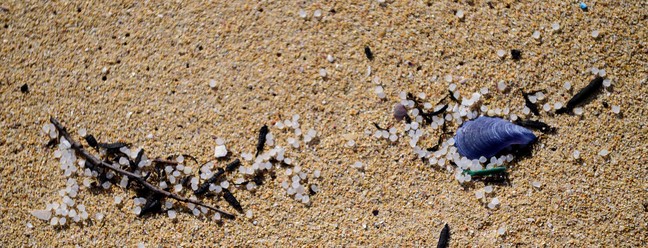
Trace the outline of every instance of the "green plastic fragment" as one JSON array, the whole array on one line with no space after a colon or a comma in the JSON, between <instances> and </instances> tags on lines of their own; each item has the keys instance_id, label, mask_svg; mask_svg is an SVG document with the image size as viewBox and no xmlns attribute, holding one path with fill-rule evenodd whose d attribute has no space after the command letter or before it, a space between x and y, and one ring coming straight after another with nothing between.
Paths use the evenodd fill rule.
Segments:
<instances>
[{"instance_id":1,"label":"green plastic fragment","mask_svg":"<svg viewBox=\"0 0 648 248\"><path fill-rule=\"evenodd\" d=\"M472 176L486 176L501 173L505 171L506 171L507 168L503 166L501 167L496 167L488 169L471 171L464 171L464 173L466 173Z\"/></svg>"}]
</instances>

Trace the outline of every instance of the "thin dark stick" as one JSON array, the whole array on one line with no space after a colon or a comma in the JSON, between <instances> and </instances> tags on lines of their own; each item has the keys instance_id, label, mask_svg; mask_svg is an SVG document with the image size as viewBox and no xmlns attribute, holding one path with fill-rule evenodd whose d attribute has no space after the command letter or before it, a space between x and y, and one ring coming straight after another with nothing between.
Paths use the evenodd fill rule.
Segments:
<instances>
[{"instance_id":1,"label":"thin dark stick","mask_svg":"<svg viewBox=\"0 0 648 248\"><path fill-rule=\"evenodd\" d=\"M234 215L214 207L205 204L199 201L183 197L158 188L148 182L142 177L133 173L111 165L99 159L84 149L82 145L73 139L67 131L55 118L51 117L50 121L57 129L60 135L64 137L70 143L72 148L83 157L91 164L94 166L98 166L115 171L115 172L128 177L132 180L134 180L145 188L153 192L176 200L181 202L190 203L208 208L221 214L224 218L235 219Z\"/></svg>"}]
</instances>

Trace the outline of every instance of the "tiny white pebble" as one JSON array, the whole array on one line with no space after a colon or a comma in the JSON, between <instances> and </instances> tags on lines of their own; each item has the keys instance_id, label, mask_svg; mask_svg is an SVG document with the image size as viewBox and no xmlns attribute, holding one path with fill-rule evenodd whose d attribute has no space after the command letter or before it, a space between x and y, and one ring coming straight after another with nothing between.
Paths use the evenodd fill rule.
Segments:
<instances>
[{"instance_id":1,"label":"tiny white pebble","mask_svg":"<svg viewBox=\"0 0 648 248\"><path fill-rule=\"evenodd\" d=\"M571 88L571 83L569 82L565 82L563 86L566 90L570 90Z\"/></svg>"},{"instance_id":2,"label":"tiny white pebble","mask_svg":"<svg viewBox=\"0 0 648 248\"><path fill-rule=\"evenodd\" d=\"M299 16L304 19L307 17L307 12L305 10L301 9L300 11L299 9Z\"/></svg>"},{"instance_id":3,"label":"tiny white pebble","mask_svg":"<svg viewBox=\"0 0 648 248\"><path fill-rule=\"evenodd\" d=\"M619 114L620 112L620 106L616 105L613 105L612 108L612 112L616 114Z\"/></svg>"},{"instance_id":4,"label":"tiny white pebble","mask_svg":"<svg viewBox=\"0 0 648 248\"><path fill-rule=\"evenodd\" d=\"M176 211L172 210L170 210L166 213L168 213L169 218L174 219L175 219L177 215Z\"/></svg>"},{"instance_id":5,"label":"tiny white pebble","mask_svg":"<svg viewBox=\"0 0 648 248\"><path fill-rule=\"evenodd\" d=\"M554 104L554 109L555 109L557 110L562 108L563 104L559 102L558 102Z\"/></svg>"},{"instance_id":6,"label":"tiny white pebble","mask_svg":"<svg viewBox=\"0 0 648 248\"><path fill-rule=\"evenodd\" d=\"M533 38L537 40L540 39L540 32L538 31L534 31L532 35Z\"/></svg>"},{"instance_id":7,"label":"tiny white pebble","mask_svg":"<svg viewBox=\"0 0 648 248\"><path fill-rule=\"evenodd\" d=\"M606 88L611 86L611 79L604 79L603 82L603 86L606 87Z\"/></svg>"},{"instance_id":8,"label":"tiny white pebble","mask_svg":"<svg viewBox=\"0 0 648 248\"><path fill-rule=\"evenodd\" d=\"M253 213L252 210L247 210L246 215L247 218L252 218L253 217Z\"/></svg>"},{"instance_id":9,"label":"tiny white pebble","mask_svg":"<svg viewBox=\"0 0 648 248\"><path fill-rule=\"evenodd\" d=\"M499 81L501 82L498 82L497 86L499 91L504 91L506 88L506 83L503 81Z\"/></svg>"},{"instance_id":10,"label":"tiny white pebble","mask_svg":"<svg viewBox=\"0 0 648 248\"><path fill-rule=\"evenodd\" d=\"M538 181L533 181L532 184L532 186L536 188L540 188L541 187L541 183Z\"/></svg>"},{"instance_id":11,"label":"tiny white pebble","mask_svg":"<svg viewBox=\"0 0 648 248\"><path fill-rule=\"evenodd\" d=\"M497 233L501 236L505 235L506 231L506 228L504 227L500 227L497 232L499 232Z\"/></svg>"},{"instance_id":12,"label":"tiny white pebble","mask_svg":"<svg viewBox=\"0 0 648 248\"><path fill-rule=\"evenodd\" d=\"M504 58L506 54L506 51L504 50L498 50L497 52L497 56L501 58Z\"/></svg>"},{"instance_id":13,"label":"tiny white pebble","mask_svg":"<svg viewBox=\"0 0 648 248\"><path fill-rule=\"evenodd\" d=\"M580 152L577 150L575 150L572 154L573 158L575 159L579 159L580 157Z\"/></svg>"},{"instance_id":14,"label":"tiny white pebble","mask_svg":"<svg viewBox=\"0 0 648 248\"><path fill-rule=\"evenodd\" d=\"M215 154L214 152L215 157L220 158L220 157L224 157L226 156L228 152L226 147L224 146L226 145L219 145L215 147Z\"/></svg>"},{"instance_id":15,"label":"tiny white pebble","mask_svg":"<svg viewBox=\"0 0 648 248\"><path fill-rule=\"evenodd\" d=\"M314 17L316 18L320 18L322 16L322 12L321 9L318 9L314 11Z\"/></svg>"},{"instance_id":16,"label":"tiny white pebble","mask_svg":"<svg viewBox=\"0 0 648 248\"><path fill-rule=\"evenodd\" d=\"M606 75L607 74L605 69L601 69L600 71L599 69L598 75L601 77L605 77Z\"/></svg>"},{"instance_id":17,"label":"tiny white pebble","mask_svg":"<svg viewBox=\"0 0 648 248\"><path fill-rule=\"evenodd\" d=\"M458 10L455 15L456 15L457 18L462 19L464 18L464 11L462 10Z\"/></svg>"},{"instance_id":18,"label":"tiny white pebble","mask_svg":"<svg viewBox=\"0 0 648 248\"><path fill-rule=\"evenodd\" d=\"M560 28L560 24L558 23L553 23L551 26L552 30L554 31L558 31Z\"/></svg>"},{"instance_id":19,"label":"tiny white pebble","mask_svg":"<svg viewBox=\"0 0 648 248\"><path fill-rule=\"evenodd\" d=\"M211 89L212 87L212 89L216 87L217 85L217 84L216 80L212 80L214 79L210 80L209 85Z\"/></svg>"},{"instance_id":20,"label":"tiny white pebble","mask_svg":"<svg viewBox=\"0 0 648 248\"><path fill-rule=\"evenodd\" d=\"M583 108L579 107L575 108L574 107L573 112L577 115L582 115L583 113Z\"/></svg>"},{"instance_id":21,"label":"tiny white pebble","mask_svg":"<svg viewBox=\"0 0 648 248\"><path fill-rule=\"evenodd\" d=\"M328 54L330 55L327 55L327 61L331 63L332 63L336 60L335 59L332 55Z\"/></svg>"},{"instance_id":22,"label":"tiny white pebble","mask_svg":"<svg viewBox=\"0 0 648 248\"><path fill-rule=\"evenodd\" d=\"M319 75L324 78L327 76L327 70L323 68L319 70Z\"/></svg>"},{"instance_id":23,"label":"tiny white pebble","mask_svg":"<svg viewBox=\"0 0 648 248\"><path fill-rule=\"evenodd\" d=\"M453 78L452 75L448 74L449 75L444 76L444 80L449 83L452 82Z\"/></svg>"},{"instance_id":24,"label":"tiny white pebble","mask_svg":"<svg viewBox=\"0 0 648 248\"><path fill-rule=\"evenodd\" d=\"M548 112L549 111L551 110L551 105L549 103L545 103L543 106L543 110Z\"/></svg>"},{"instance_id":25,"label":"tiny white pebble","mask_svg":"<svg viewBox=\"0 0 648 248\"><path fill-rule=\"evenodd\" d=\"M592 30L591 36L596 39L597 38L599 37L599 32L598 30L594 30L593 32Z\"/></svg>"},{"instance_id":26,"label":"tiny white pebble","mask_svg":"<svg viewBox=\"0 0 648 248\"><path fill-rule=\"evenodd\" d=\"M607 156L609 153L610 152L606 149L603 149L599 151L598 155L602 156L603 157Z\"/></svg>"}]
</instances>

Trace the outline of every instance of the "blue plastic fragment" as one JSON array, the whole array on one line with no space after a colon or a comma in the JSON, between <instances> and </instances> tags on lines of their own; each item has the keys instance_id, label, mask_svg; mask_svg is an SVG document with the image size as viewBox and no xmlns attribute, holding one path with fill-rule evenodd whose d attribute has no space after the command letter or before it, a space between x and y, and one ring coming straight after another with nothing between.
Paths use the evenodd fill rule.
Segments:
<instances>
[{"instance_id":1,"label":"blue plastic fragment","mask_svg":"<svg viewBox=\"0 0 648 248\"><path fill-rule=\"evenodd\" d=\"M579 6L581 10L586 11L588 8L587 4L583 3L585 2L580 2Z\"/></svg>"}]
</instances>

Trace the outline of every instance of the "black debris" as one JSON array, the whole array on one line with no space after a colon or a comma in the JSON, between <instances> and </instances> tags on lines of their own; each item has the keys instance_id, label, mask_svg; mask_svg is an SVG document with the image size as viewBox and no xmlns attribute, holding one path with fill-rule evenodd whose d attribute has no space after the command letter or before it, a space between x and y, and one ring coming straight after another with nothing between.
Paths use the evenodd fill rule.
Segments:
<instances>
[{"instance_id":1,"label":"black debris","mask_svg":"<svg viewBox=\"0 0 648 248\"><path fill-rule=\"evenodd\" d=\"M369 60L373 60L374 58L374 56L372 52L370 47L369 46L365 46L364 51L366 56Z\"/></svg>"},{"instance_id":2,"label":"black debris","mask_svg":"<svg viewBox=\"0 0 648 248\"><path fill-rule=\"evenodd\" d=\"M514 123L516 124L527 128L538 130L544 133L550 133L554 131L556 129L540 121L528 120L518 120Z\"/></svg>"},{"instance_id":3,"label":"black debris","mask_svg":"<svg viewBox=\"0 0 648 248\"><path fill-rule=\"evenodd\" d=\"M142 216L148 213L157 213L161 211L161 205L162 207L161 201L162 197L158 194L152 194L148 197L147 197L145 205L142 207L139 216Z\"/></svg>"},{"instance_id":4,"label":"black debris","mask_svg":"<svg viewBox=\"0 0 648 248\"><path fill-rule=\"evenodd\" d=\"M263 151L266 141L266 136L269 132L268 126L266 125L265 125L260 129L259 133L258 142L256 147L257 151L256 152L256 156L258 156Z\"/></svg>"},{"instance_id":5,"label":"black debris","mask_svg":"<svg viewBox=\"0 0 648 248\"><path fill-rule=\"evenodd\" d=\"M516 60L520 60L521 58L521 51L516 49L512 49L511 52L512 59Z\"/></svg>"},{"instance_id":6,"label":"black debris","mask_svg":"<svg viewBox=\"0 0 648 248\"><path fill-rule=\"evenodd\" d=\"M203 183L203 184L199 186L197 190L194 191L194 194L197 195L201 195L205 194L208 190L210 186L210 184L215 183L225 172L226 171L221 168L217 168L217 170L215 174L204 182Z\"/></svg>"},{"instance_id":7,"label":"black debris","mask_svg":"<svg viewBox=\"0 0 648 248\"><path fill-rule=\"evenodd\" d=\"M131 169L136 170L138 169L138 166L141 161L144 154L144 149L140 149L138 152L136 157L134 161L130 161L130 158L129 160L131 168Z\"/></svg>"},{"instance_id":8,"label":"black debris","mask_svg":"<svg viewBox=\"0 0 648 248\"><path fill-rule=\"evenodd\" d=\"M24 93L28 93L29 91L29 89L28 84L23 84L20 88L21 92Z\"/></svg>"},{"instance_id":9,"label":"black debris","mask_svg":"<svg viewBox=\"0 0 648 248\"><path fill-rule=\"evenodd\" d=\"M93 135L86 135L88 136L84 137L89 146L94 148L97 149L98 145L98 143L94 137Z\"/></svg>"},{"instance_id":10,"label":"black debris","mask_svg":"<svg viewBox=\"0 0 648 248\"><path fill-rule=\"evenodd\" d=\"M438 115L444 113L447 109L448 108L448 104L445 105L440 109L431 113L429 113L427 114L433 116Z\"/></svg>"},{"instance_id":11,"label":"black debris","mask_svg":"<svg viewBox=\"0 0 648 248\"><path fill-rule=\"evenodd\" d=\"M374 122L373 123L373 124L377 129L382 131L383 130L387 130L387 129L380 127L378 123Z\"/></svg>"},{"instance_id":12,"label":"black debris","mask_svg":"<svg viewBox=\"0 0 648 248\"><path fill-rule=\"evenodd\" d=\"M438 244L437 243L437 248L444 248L448 247L450 238L450 229L447 223L446 223L440 234Z\"/></svg>"},{"instance_id":13,"label":"black debris","mask_svg":"<svg viewBox=\"0 0 648 248\"><path fill-rule=\"evenodd\" d=\"M598 76L569 100L565 107L557 110L556 114L570 113L575 107L583 102L590 96L597 92L601 88L603 84L603 78Z\"/></svg>"},{"instance_id":14,"label":"black debris","mask_svg":"<svg viewBox=\"0 0 648 248\"><path fill-rule=\"evenodd\" d=\"M373 210L372 213L375 217L376 216L379 214L379 210Z\"/></svg>"},{"instance_id":15,"label":"black debris","mask_svg":"<svg viewBox=\"0 0 648 248\"><path fill-rule=\"evenodd\" d=\"M113 143L98 143L98 146L105 149L109 150L113 150L123 148L121 147L125 147L128 145L125 143L120 142L117 142Z\"/></svg>"},{"instance_id":16,"label":"black debris","mask_svg":"<svg viewBox=\"0 0 648 248\"><path fill-rule=\"evenodd\" d=\"M241 163L240 159L237 159L227 165L226 166L226 171L228 172L232 172L237 169L240 165Z\"/></svg>"},{"instance_id":17,"label":"black debris","mask_svg":"<svg viewBox=\"0 0 648 248\"><path fill-rule=\"evenodd\" d=\"M453 101L459 103L459 100L456 98L455 97L453 92L449 90L448 93L449 91L449 95L448 95L451 99Z\"/></svg>"},{"instance_id":18,"label":"black debris","mask_svg":"<svg viewBox=\"0 0 648 248\"><path fill-rule=\"evenodd\" d=\"M531 94L522 92L525 102L525 106L530 109L530 110L534 115L538 116L540 115L539 110L537 106L537 105L530 101L529 96Z\"/></svg>"},{"instance_id":19,"label":"black debris","mask_svg":"<svg viewBox=\"0 0 648 248\"><path fill-rule=\"evenodd\" d=\"M223 189L223 196L226 201L236 210L241 213L243 212L243 208L242 207L238 201L234 196L228 189L224 188Z\"/></svg>"}]
</instances>

